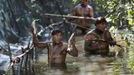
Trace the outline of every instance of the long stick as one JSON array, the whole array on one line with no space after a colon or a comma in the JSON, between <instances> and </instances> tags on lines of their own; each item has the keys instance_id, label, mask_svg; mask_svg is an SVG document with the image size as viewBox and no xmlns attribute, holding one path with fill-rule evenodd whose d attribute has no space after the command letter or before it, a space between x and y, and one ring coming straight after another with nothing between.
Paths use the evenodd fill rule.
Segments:
<instances>
[{"instance_id":1,"label":"long stick","mask_svg":"<svg viewBox=\"0 0 134 75\"><path fill-rule=\"evenodd\" d=\"M53 14L45 13L46 16L50 16L61 17L68 18L81 19L87 19L91 20L96 21L96 18L90 17L77 16L65 15Z\"/></svg>"},{"instance_id":2,"label":"long stick","mask_svg":"<svg viewBox=\"0 0 134 75\"><path fill-rule=\"evenodd\" d=\"M85 29L89 29L89 28L81 26L81 25L73 23L66 21L66 23L68 23L70 25L76 25L78 27ZM60 22L54 23L47 26L48 27L52 28L54 26L58 26L58 25L63 23L61 20Z\"/></svg>"}]
</instances>

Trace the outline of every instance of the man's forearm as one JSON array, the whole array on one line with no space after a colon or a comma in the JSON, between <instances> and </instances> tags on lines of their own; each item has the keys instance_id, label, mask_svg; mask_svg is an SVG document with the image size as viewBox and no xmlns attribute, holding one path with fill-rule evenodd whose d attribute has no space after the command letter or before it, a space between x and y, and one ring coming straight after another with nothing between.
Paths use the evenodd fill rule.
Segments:
<instances>
[{"instance_id":1,"label":"man's forearm","mask_svg":"<svg viewBox=\"0 0 134 75\"><path fill-rule=\"evenodd\" d=\"M47 43L39 43L37 38L35 34L33 34L33 42L34 46L39 48L43 48L47 47Z\"/></svg>"},{"instance_id":2,"label":"man's forearm","mask_svg":"<svg viewBox=\"0 0 134 75\"><path fill-rule=\"evenodd\" d=\"M34 38L32 40L34 45L37 45L38 41L38 40L35 34L34 33L32 37Z\"/></svg>"}]
</instances>

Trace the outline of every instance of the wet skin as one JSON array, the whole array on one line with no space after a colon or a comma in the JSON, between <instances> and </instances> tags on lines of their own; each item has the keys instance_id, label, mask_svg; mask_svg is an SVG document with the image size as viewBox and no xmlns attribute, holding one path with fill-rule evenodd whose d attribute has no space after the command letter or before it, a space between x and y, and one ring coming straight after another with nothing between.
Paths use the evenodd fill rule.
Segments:
<instances>
[{"instance_id":1,"label":"wet skin","mask_svg":"<svg viewBox=\"0 0 134 75\"><path fill-rule=\"evenodd\" d=\"M78 51L76 47L75 46L75 40L74 42L73 38L71 42L73 47L71 51L67 51L67 44L66 44L62 42L61 43L62 37L62 33L58 33L52 36L52 43L40 43L38 42L35 34L33 32L33 43L35 47L40 48L47 48L48 50L48 62L50 67L53 67L53 65L58 64L62 66L65 65L65 61L67 53L75 57L79 56L78 55Z\"/></svg>"},{"instance_id":2,"label":"wet skin","mask_svg":"<svg viewBox=\"0 0 134 75\"><path fill-rule=\"evenodd\" d=\"M86 34L84 38L85 38L85 46L84 44L85 52L89 53L88 52L90 53L86 55L88 55L92 53L93 54L101 54L103 56L107 56L109 51L109 45L111 41L111 43L114 42L113 38L111 36L110 32L104 29L106 28L105 22L102 22L96 25L96 29L93 31ZM102 40L100 39L107 41L109 41L109 43L101 41L92 41L97 39L98 40Z\"/></svg>"},{"instance_id":3,"label":"wet skin","mask_svg":"<svg viewBox=\"0 0 134 75\"><path fill-rule=\"evenodd\" d=\"M90 2L87 0L81 0L81 3L76 6L73 11L71 15L78 16L91 17L93 17L93 10L91 6L87 4ZM77 19L77 24L79 25L78 28L79 29L84 30L89 28L90 26L90 21L86 19Z\"/></svg>"}]
</instances>

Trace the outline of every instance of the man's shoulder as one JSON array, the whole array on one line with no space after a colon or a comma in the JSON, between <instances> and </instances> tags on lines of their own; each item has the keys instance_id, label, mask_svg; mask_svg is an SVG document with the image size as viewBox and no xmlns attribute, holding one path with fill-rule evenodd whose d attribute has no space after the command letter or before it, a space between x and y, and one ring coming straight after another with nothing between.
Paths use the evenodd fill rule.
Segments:
<instances>
[{"instance_id":1,"label":"man's shoulder","mask_svg":"<svg viewBox=\"0 0 134 75\"><path fill-rule=\"evenodd\" d=\"M111 32L107 29L104 31L109 32Z\"/></svg>"},{"instance_id":2,"label":"man's shoulder","mask_svg":"<svg viewBox=\"0 0 134 75\"><path fill-rule=\"evenodd\" d=\"M106 29L105 32L106 33L110 33L110 31Z\"/></svg>"},{"instance_id":3,"label":"man's shoulder","mask_svg":"<svg viewBox=\"0 0 134 75\"><path fill-rule=\"evenodd\" d=\"M104 34L108 36L111 36L111 34L109 30L105 30L105 33Z\"/></svg>"}]
</instances>

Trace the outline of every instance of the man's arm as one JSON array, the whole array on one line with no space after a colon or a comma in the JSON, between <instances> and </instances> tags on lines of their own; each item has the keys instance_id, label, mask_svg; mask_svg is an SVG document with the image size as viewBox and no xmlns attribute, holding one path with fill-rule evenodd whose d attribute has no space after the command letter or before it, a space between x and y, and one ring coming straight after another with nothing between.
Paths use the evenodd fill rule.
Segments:
<instances>
[{"instance_id":1,"label":"man's arm","mask_svg":"<svg viewBox=\"0 0 134 75\"><path fill-rule=\"evenodd\" d=\"M36 33L35 35L33 31L34 31L33 27L31 30L32 34L32 40L35 47L41 48L45 48L49 45L46 43L39 43L37 38L36 35Z\"/></svg>"},{"instance_id":2,"label":"man's arm","mask_svg":"<svg viewBox=\"0 0 134 75\"><path fill-rule=\"evenodd\" d=\"M77 16L77 9L78 7L76 5L71 13L71 16Z\"/></svg>"},{"instance_id":3,"label":"man's arm","mask_svg":"<svg viewBox=\"0 0 134 75\"><path fill-rule=\"evenodd\" d=\"M110 32L108 31L106 31L106 36L107 38L106 39L111 46L114 45L116 45L116 41L114 40L113 39Z\"/></svg>"},{"instance_id":4,"label":"man's arm","mask_svg":"<svg viewBox=\"0 0 134 75\"><path fill-rule=\"evenodd\" d=\"M94 12L92 7L91 6L89 13L89 17L94 17Z\"/></svg>"},{"instance_id":5,"label":"man's arm","mask_svg":"<svg viewBox=\"0 0 134 75\"><path fill-rule=\"evenodd\" d=\"M75 7L70 14L67 15L71 16L77 16L77 7ZM73 18L69 18L68 16L67 20L70 21L76 20Z\"/></svg>"}]
</instances>

